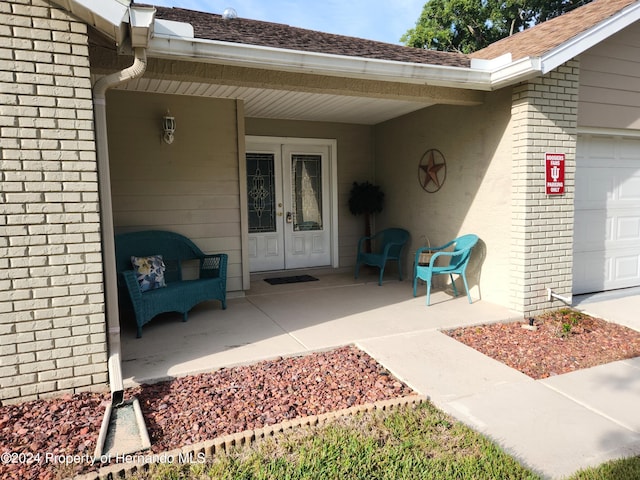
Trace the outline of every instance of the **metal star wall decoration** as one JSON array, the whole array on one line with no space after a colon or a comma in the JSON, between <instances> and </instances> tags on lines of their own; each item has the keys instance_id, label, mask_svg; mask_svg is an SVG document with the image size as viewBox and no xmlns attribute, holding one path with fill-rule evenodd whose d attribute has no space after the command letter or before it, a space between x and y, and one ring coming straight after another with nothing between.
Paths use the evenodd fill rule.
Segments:
<instances>
[{"instance_id":1,"label":"metal star wall decoration","mask_svg":"<svg viewBox=\"0 0 640 480\"><path fill-rule=\"evenodd\" d=\"M418 179L422 188L429 193L437 192L442 186L446 177L446 161L442 153L436 149L430 149L425 152L420 161L418 172Z\"/></svg>"}]
</instances>

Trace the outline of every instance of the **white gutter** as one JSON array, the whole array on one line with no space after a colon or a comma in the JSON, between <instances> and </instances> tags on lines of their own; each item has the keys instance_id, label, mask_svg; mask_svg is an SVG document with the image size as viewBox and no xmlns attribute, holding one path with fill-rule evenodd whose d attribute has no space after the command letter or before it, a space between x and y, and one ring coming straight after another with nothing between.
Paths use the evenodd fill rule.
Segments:
<instances>
[{"instance_id":1,"label":"white gutter","mask_svg":"<svg viewBox=\"0 0 640 480\"><path fill-rule=\"evenodd\" d=\"M546 73L554 69L634 22L640 20L640 1L619 12L615 15L540 57L528 57L512 62L509 54L489 61L473 59L469 68L424 64L309 52L195 38L192 25L185 23L156 19L156 32L150 43L148 54L155 57L242 66L251 66L264 69L364 79L481 90L494 90L518 83Z\"/></svg>"},{"instance_id":2,"label":"white gutter","mask_svg":"<svg viewBox=\"0 0 640 480\"><path fill-rule=\"evenodd\" d=\"M106 94L107 90L143 75L146 69L147 62L145 46L148 42L156 10L144 7L133 7L130 12L131 28L131 35L134 42L134 62L130 67L101 78L93 86L93 97L99 182L100 188L100 199L106 314L109 355L108 362L110 389L112 396L112 403L118 405L123 402L124 390L121 367L120 329L115 256L115 246L111 190L106 111Z\"/></svg>"},{"instance_id":3,"label":"white gutter","mask_svg":"<svg viewBox=\"0 0 640 480\"><path fill-rule=\"evenodd\" d=\"M134 63L128 68L101 78L94 85L93 96L99 181L101 190L100 201L104 270L105 297L109 355L108 362L110 388L112 396L112 403L119 404L123 401L124 389L121 370L121 359L120 330L117 285L117 274L115 260L115 247L110 175L106 113L106 91L111 88L127 81L141 76L146 69L146 53L144 48L134 48Z\"/></svg>"},{"instance_id":4,"label":"white gutter","mask_svg":"<svg viewBox=\"0 0 640 480\"><path fill-rule=\"evenodd\" d=\"M121 45L125 39L127 34L127 24L130 4L132 0L50 0L54 3L62 7L95 28L104 33L115 41L117 45Z\"/></svg>"},{"instance_id":5,"label":"white gutter","mask_svg":"<svg viewBox=\"0 0 640 480\"><path fill-rule=\"evenodd\" d=\"M547 73L623 28L640 19L640 1L620 11L615 15L540 57L529 57L513 62L504 63L504 56L490 61L472 59L470 68L423 64L308 52L194 38L193 26L187 23L157 19L146 27L155 27L155 33L149 43L148 56L153 57L242 66L251 66L264 69L384 81L480 90L496 90ZM127 17L122 13L131 0L52 0L102 30L107 31L118 41ZM131 24L135 24L134 11L144 7L128 8ZM130 35L135 39L140 38L133 28Z\"/></svg>"},{"instance_id":6,"label":"white gutter","mask_svg":"<svg viewBox=\"0 0 640 480\"><path fill-rule=\"evenodd\" d=\"M158 32L162 28L156 28L156 33L150 42L148 52L149 57L243 66L252 66L258 68L299 73L313 73L332 76L428 85L486 90L490 90L490 72L467 68L413 63L337 55L333 55L278 48L166 35Z\"/></svg>"},{"instance_id":7,"label":"white gutter","mask_svg":"<svg viewBox=\"0 0 640 480\"><path fill-rule=\"evenodd\" d=\"M509 64L490 71L490 90L496 90L511 85L531 79L541 74L541 62L539 57L525 57Z\"/></svg>"},{"instance_id":8,"label":"white gutter","mask_svg":"<svg viewBox=\"0 0 640 480\"><path fill-rule=\"evenodd\" d=\"M514 62L510 53L508 53L490 60L484 59L472 58L470 67L474 70L489 72L490 80L490 89L497 89L526 80L540 74L540 63L538 58L532 57L523 58Z\"/></svg>"}]
</instances>

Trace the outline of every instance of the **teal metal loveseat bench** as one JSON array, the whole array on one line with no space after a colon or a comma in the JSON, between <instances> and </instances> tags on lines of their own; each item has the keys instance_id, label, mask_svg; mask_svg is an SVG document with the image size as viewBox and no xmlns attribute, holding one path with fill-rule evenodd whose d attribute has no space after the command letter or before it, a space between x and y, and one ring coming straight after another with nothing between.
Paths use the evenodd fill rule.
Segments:
<instances>
[{"instance_id":1,"label":"teal metal loveseat bench","mask_svg":"<svg viewBox=\"0 0 640 480\"><path fill-rule=\"evenodd\" d=\"M119 296L122 303L129 300L134 312L137 325L137 338L142 337L142 327L159 314L167 312L178 312L183 314L183 321L187 321L188 313L195 305L208 300L220 300L222 309L226 309L226 294L227 254L205 254L189 239L182 235L170 231L151 230L119 234L115 238ZM199 276L195 279L183 279L183 268L185 263L190 261L199 262Z\"/></svg>"}]
</instances>

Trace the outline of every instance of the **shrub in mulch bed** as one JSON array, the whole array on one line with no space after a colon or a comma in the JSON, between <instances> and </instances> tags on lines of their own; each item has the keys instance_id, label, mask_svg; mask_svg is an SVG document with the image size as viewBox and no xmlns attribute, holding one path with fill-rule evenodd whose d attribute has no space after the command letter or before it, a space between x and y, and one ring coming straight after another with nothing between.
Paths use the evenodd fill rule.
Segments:
<instances>
[{"instance_id":1,"label":"shrub in mulch bed","mask_svg":"<svg viewBox=\"0 0 640 480\"><path fill-rule=\"evenodd\" d=\"M127 390L124 396L138 398L151 440L153 452L161 452L229 434L262 427L298 417L317 415L358 405L407 396L415 392L394 377L371 357L353 346L296 357L285 358L185 377ZM84 393L47 400L38 400L15 405L0 406L0 479L56 479L97 470L102 464L90 465L109 396L104 393Z\"/></svg>"},{"instance_id":2,"label":"shrub in mulch bed","mask_svg":"<svg viewBox=\"0 0 640 480\"><path fill-rule=\"evenodd\" d=\"M444 332L451 337L484 354L509 366L535 379L545 378L611 362L640 356L640 332L584 314L569 308L563 308L533 318L533 324L537 330L529 330L521 327L531 322L499 323L458 328Z\"/></svg>"}]
</instances>

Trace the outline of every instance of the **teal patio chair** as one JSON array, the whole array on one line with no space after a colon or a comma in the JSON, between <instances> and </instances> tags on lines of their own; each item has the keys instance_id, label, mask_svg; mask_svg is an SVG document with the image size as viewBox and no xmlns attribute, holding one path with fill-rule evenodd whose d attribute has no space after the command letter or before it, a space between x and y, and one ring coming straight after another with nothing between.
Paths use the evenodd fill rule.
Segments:
<instances>
[{"instance_id":1,"label":"teal patio chair","mask_svg":"<svg viewBox=\"0 0 640 480\"><path fill-rule=\"evenodd\" d=\"M379 280L379 285L382 285L385 266L387 261L396 259L398 263L399 279L402 280L401 254L403 249L409 238L409 231L399 228L390 228L381 231L370 237L366 236L359 238L355 271L355 278L358 279L360 267L363 264L380 267ZM364 245L367 240L371 241L372 245L375 245L375 252L367 254L364 250Z\"/></svg>"},{"instance_id":2,"label":"teal patio chair","mask_svg":"<svg viewBox=\"0 0 640 480\"><path fill-rule=\"evenodd\" d=\"M453 274L457 274L462 277L469 302L472 303L466 276L466 269L471 255L471 251L478 241L478 236L473 234L468 234L457 238L439 247L422 247L416 251L414 265L413 296L417 296L417 283L418 279L424 280L427 285L427 291L426 304L430 306L430 296L432 276L439 274L449 274L452 284L454 295L458 296ZM434 252L428 265L419 265L420 252L429 251ZM449 257L449 263L445 266L436 266L436 260L440 257ZM444 251L444 250L453 245L453 251Z\"/></svg>"}]
</instances>

